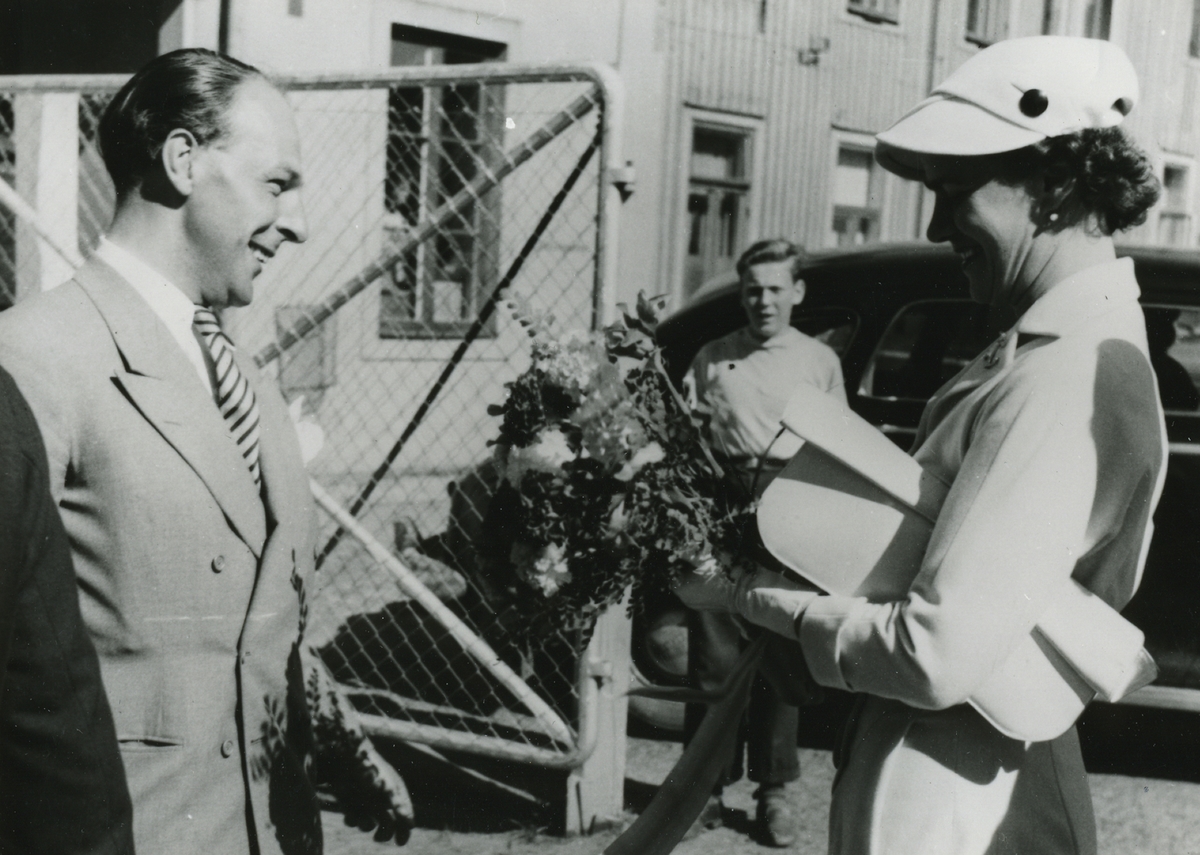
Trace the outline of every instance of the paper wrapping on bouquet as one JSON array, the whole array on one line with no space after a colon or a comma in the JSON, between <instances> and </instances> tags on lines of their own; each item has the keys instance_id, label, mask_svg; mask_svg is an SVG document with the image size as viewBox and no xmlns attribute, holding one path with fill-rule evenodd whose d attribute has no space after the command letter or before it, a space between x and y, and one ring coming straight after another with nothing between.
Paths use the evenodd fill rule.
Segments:
<instances>
[{"instance_id":1,"label":"paper wrapping on bouquet","mask_svg":"<svg viewBox=\"0 0 1200 855\"><path fill-rule=\"evenodd\" d=\"M713 694L642 691L637 694L678 699L704 700L710 704L703 721L650 803L634 823L604 850L604 855L666 855L674 849L704 808L733 751L743 713L768 640L765 634L755 639L742 653L722 686Z\"/></svg>"},{"instance_id":2,"label":"paper wrapping on bouquet","mask_svg":"<svg viewBox=\"0 0 1200 855\"><path fill-rule=\"evenodd\" d=\"M815 388L803 387L788 404L782 423L806 443L765 491L758 508L758 524L764 545L782 564L827 592L882 602L904 599L920 565L948 487L840 401ZM1095 696L1112 702L1153 681L1158 670L1143 646L1144 634L1097 596L1068 577L1032 630L970 699L971 704L1002 733L1021 740L1045 741L1066 731Z\"/></svg>"}]
</instances>

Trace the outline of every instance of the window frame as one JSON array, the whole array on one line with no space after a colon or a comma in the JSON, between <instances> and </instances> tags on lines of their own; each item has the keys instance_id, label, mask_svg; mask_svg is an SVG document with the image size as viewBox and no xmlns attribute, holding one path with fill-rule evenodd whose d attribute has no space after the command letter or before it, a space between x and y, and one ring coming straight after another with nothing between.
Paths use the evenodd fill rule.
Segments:
<instances>
[{"instance_id":1,"label":"window frame","mask_svg":"<svg viewBox=\"0 0 1200 855\"><path fill-rule=\"evenodd\" d=\"M453 339L461 337L475 320L470 316L486 298L487 287L496 280L495 260L487 257L487 243L497 243L501 201L498 188L474 204L486 206L490 214L473 210L470 235L471 255L467 282L461 284L464 316L456 320L436 319L436 283L455 281L434 279L436 262L429 254L436 253L437 241L455 236L442 232L397 261L380 292L377 337L381 340ZM419 160L418 219L426 213L426 194L439 183L434 176L441 161L454 167L443 145L432 149L427 140L436 138L453 146L465 145L499 154L503 148L503 88L470 83L476 91L476 140L462 140L452 128L448 133L441 129L451 125L444 106L445 97L458 90L450 85L433 89L421 87L393 87L389 92L389 101L407 88L420 93L422 104L421 129L414 137ZM426 51L436 51L453 52L465 55L459 62L503 61L509 47L504 44L401 24L392 24L390 45L394 59L398 43ZM402 212L390 210L393 202L387 192L393 167L393 137L402 138L406 133L393 127L389 105L388 138L385 159L384 232L400 236L418 224L407 222ZM403 265L412 269L415 280L407 297L395 271ZM482 331L484 337L495 337L497 327L493 316ZM499 95L499 104L490 102Z\"/></svg>"},{"instance_id":2,"label":"window frame","mask_svg":"<svg viewBox=\"0 0 1200 855\"><path fill-rule=\"evenodd\" d=\"M1117 21L1114 15L1114 0L1043 0L1040 31L1044 35L1072 35L1109 40L1113 39ZM1101 19L1104 30L1103 34L1088 35L1088 31L1092 18L1091 12L1098 5L1104 7Z\"/></svg>"},{"instance_id":3,"label":"window frame","mask_svg":"<svg viewBox=\"0 0 1200 855\"><path fill-rule=\"evenodd\" d=\"M887 224L889 182L886 171L872 161L871 173L868 180L868 202L873 194L878 196L878 205L875 209L869 205L861 207L839 205L835 197L836 179L839 157L843 149L852 149L865 153L874 153L875 140L871 135L835 130L832 136L828 191L828 202L825 221L825 246L838 247L838 233L832 227L840 209L847 214L874 212L876 216L873 238L863 243L876 243L883 240Z\"/></svg>"},{"instance_id":4,"label":"window frame","mask_svg":"<svg viewBox=\"0 0 1200 855\"><path fill-rule=\"evenodd\" d=\"M699 127L742 134L746 137L746 202L743 206L745 221L741 236L743 245L736 250L737 255L760 237L760 215L763 203L763 161L764 123L761 118L685 105L681 138L678 145L677 200L675 208L677 217L672 254L671 291L680 303L688 297L688 253L691 231L691 219L688 208L692 189L691 162L695 129ZM706 179L706 183L717 184L716 180Z\"/></svg>"},{"instance_id":5,"label":"window frame","mask_svg":"<svg viewBox=\"0 0 1200 855\"><path fill-rule=\"evenodd\" d=\"M1013 16L1015 5L1009 0L967 0L964 10L963 37L966 42L982 47L986 47L1005 39L1013 32ZM972 29L971 20L973 10L977 15L982 14L983 22Z\"/></svg>"},{"instance_id":6,"label":"window frame","mask_svg":"<svg viewBox=\"0 0 1200 855\"><path fill-rule=\"evenodd\" d=\"M1113 26L1113 0L1084 0L1082 7L1081 35L1088 38L1102 39L1106 40L1111 39ZM1099 22L1104 34L1087 32L1093 21L1092 16L1088 14L1093 10L1091 9L1102 5L1103 9Z\"/></svg>"},{"instance_id":7,"label":"window frame","mask_svg":"<svg viewBox=\"0 0 1200 855\"><path fill-rule=\"evenodd\" d=\"M900 25L901 0L846 0L845 11L850 14L874 24L881 24Z\"/></svg>"},{"instance_id":8,"label":"window frame","mask_svg":"<svg viewBox=\"0 0 1200 855\"><path fill-rule=\"evenodd\" d=\"M1188 50L1189 57L1193 59L1200 59L1200 0L1193 0L1192 16Z\"/></svg>"},{"instance_id":9,"label":"window frame","mask_svg":"<svg viewBox=\"0 0 1200 855\"><path fill-rule=\"evenodd\" d=\"M1191 247L1195 240L1195 162L1189 158L1174 156L1168 156L1163 159L1158 177L1164 190L1157 206L1154 237L1156 245L1178 247ZM1176 207L1168 204L1166 177L1168 170L1181 170L1184 175L1184 187L1182 206ZM1164 223L1170 220L1183 223L1183 239L1178 242L1169 242L1162 239Z\"/></svg>"}]
</instances>

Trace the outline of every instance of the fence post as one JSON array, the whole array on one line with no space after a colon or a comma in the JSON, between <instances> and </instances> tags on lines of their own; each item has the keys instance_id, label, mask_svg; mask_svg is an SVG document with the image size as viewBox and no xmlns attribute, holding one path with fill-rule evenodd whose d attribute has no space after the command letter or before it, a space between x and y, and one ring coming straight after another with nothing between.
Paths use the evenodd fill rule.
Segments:
<instances>
[{"instance_id":1,"label":"fence post","mask_svg":"<svg viewBox=\"0 0 1200 855\"><path fill-rule=\"evenodd\" d=\"M78 244L78 185L79 181L78 94L72 92L18 94L14 99L15 189L34 209L60 245L74 249ZM51 288L72 277L72 267L38 237L32 227L22 223L18 226L16 247L17 265L16 296L18 300L33 293Z\"/></svg>"},{"instance_id":2,"label":"fence post","mask_svg":"<svg viewBox=\"0 0 1200 855\"><path fill-rule=\"evenodd\" d=\"M627 616L627 599L608 609L598 620L590 643L579 665L588 679L596 681L598 691L581 694L581 704L591 700L592 710L581 715L592 715L596 734L595 747L583 764L568 777L566 830L568 834L585 834L619 822L624 809L624 785L626 761L626 729L631 660L631 621Z\"/></svg>"}]
</instances>

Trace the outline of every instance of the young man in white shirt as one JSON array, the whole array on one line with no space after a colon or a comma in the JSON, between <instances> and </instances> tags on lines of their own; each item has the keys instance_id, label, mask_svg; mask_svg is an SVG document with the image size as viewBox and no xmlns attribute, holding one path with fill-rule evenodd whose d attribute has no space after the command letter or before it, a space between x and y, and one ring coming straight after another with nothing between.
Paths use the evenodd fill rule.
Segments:
<instances>
[{"instance_id":1,"label":"young man in white shirt","mask_svg":"<svg viewBox=\"0 0 1200 855\"><path fill-rule=\"evenodd\" d=\"M789 433L780 434L780 419L796 387L807 383L845 400L840 360L831 348L791 327L792 311L805 297L805 284L798 276L803 257L799 248L787 240L759 240L744 252L737 264L746 326L703 346L693 361L685 381L694 406L710 414L709 440L727 474L728 489L746 500L759 495L799 448L800 439ZM760 674L753 688L744 726L749 779L759 783L757 817L764 842L781 848L793 844L796 834L796 817L786 786L800 776L796 750L797 708L785 702ZM741 632L731 616L716 612L690 612L689 617L689 676L694 688L707 690L719 687L737 660L741 645ZM722 786L741 777L741 741L697 824L712 828L720 824ZM689 705L685 721L685 737L690 739L703 717L704 706Z\"/></svg>"}]
</instances>

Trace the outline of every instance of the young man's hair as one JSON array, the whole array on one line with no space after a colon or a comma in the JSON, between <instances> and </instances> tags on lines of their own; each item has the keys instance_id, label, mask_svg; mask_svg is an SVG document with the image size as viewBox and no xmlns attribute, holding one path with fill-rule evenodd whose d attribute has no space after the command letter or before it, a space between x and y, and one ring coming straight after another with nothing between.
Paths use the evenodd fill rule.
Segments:
<instances>
[{"instance_id":1,"label":"young man's hair","mask_svg":"<svg viewBox=\"0 0 1200 855\"><path fill-rule=\"evenodd\" d=\"M139 186L142 179L160 156L167 137L175 129L187 130L201 146L216 142L228 133L227 113L240 85L252 78L266 79L256 68L225 55L201 48L186 48L167 53L150 61L129 79L107 106L99 124L99 146L119 200Z\"/></svg>"},{"instance_id":2,"label":"young man's hair","mask_svg":"<svg viewBox=\"0 0 1200 855\"><path fill-rule=\"evenodd\" d=\"M776 238L757 241L745 250L737 261L736 268L739 278L743 278L748 270L755 265L787 261L791 262L791 277L793 282L799 280L802 266L805 259L805 251L790 241L780 238Z\"/></svg>"}]
</instances>

